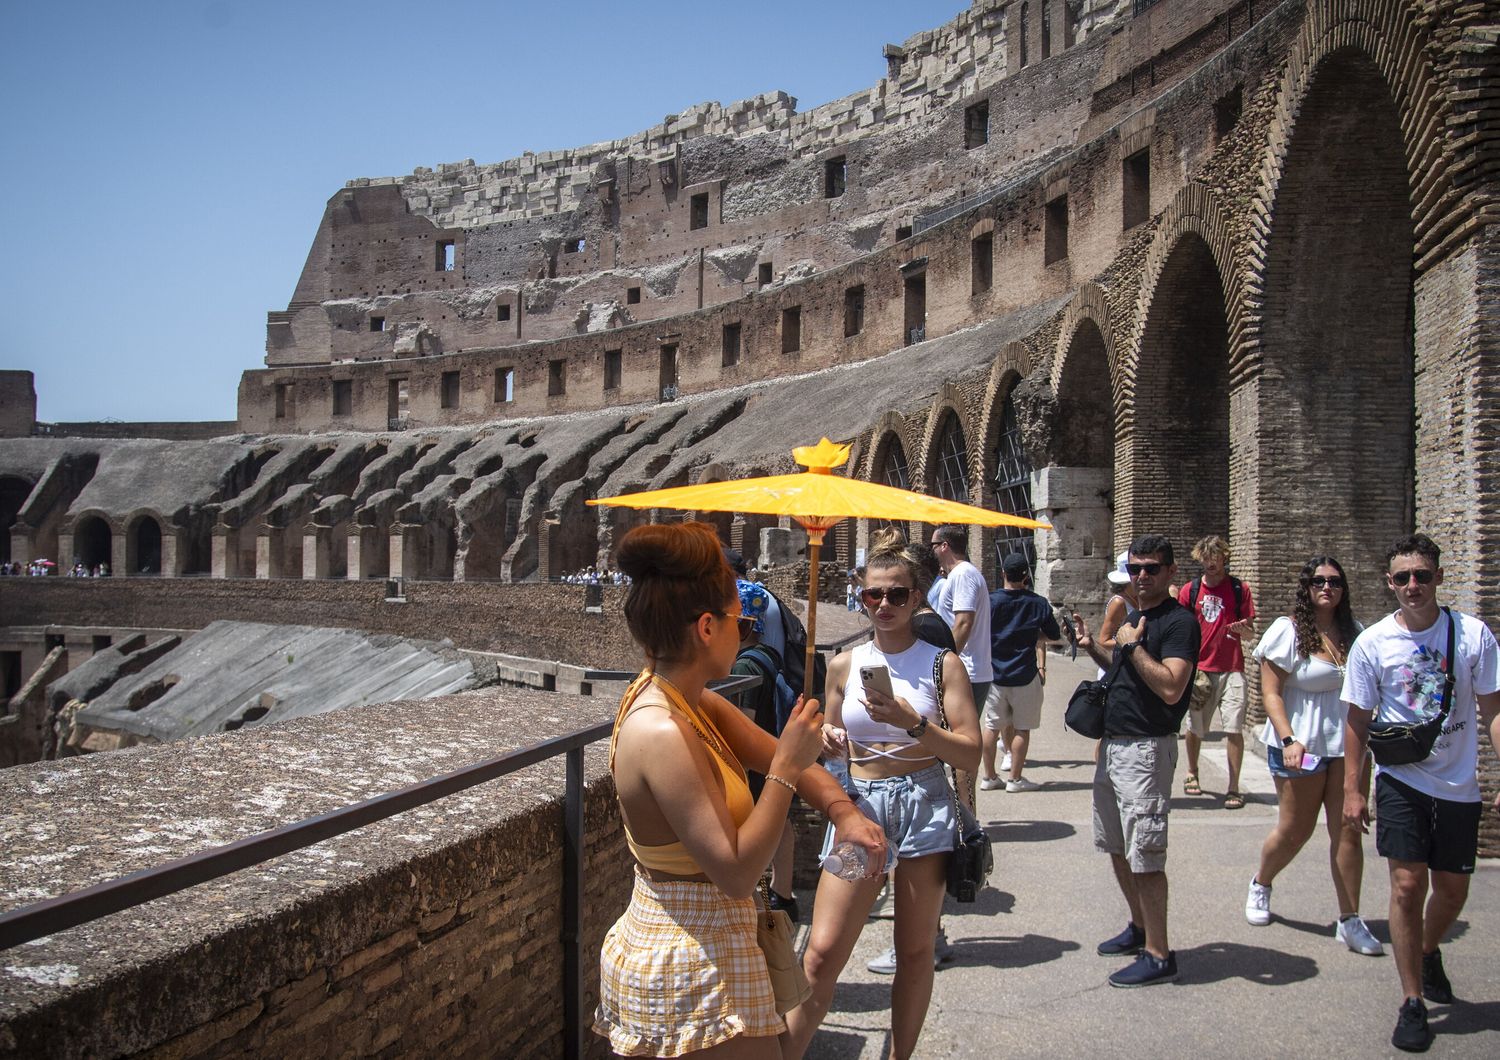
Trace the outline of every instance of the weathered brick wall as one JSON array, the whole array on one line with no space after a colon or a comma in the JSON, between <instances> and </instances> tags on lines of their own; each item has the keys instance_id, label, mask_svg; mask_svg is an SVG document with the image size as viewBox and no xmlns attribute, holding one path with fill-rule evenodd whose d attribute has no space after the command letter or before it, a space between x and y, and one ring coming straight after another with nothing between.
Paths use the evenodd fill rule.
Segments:
<instances>
[{"instance_id":1,"label":"weathered brick wall","mask_svg":"<svg viewBox=\"0 0 1500 1060\"><path fill-rule=\"evenodd\" d=\"M0 980L0 1057L108 1056L209 1057L238 1055L555 1056L563 1053L560 759L202 886L8 952ZM9 908L351 802L612 716L611 701L511 690L368 708L174 745L17 767L0 775L7 867L0 908ZM597 746L589 756L583 938L586 1019L597 1001L597 958L603 935L628 902L631 870L602 753ZM603 1056L602 1040L588 1034L588 1055ZM78 828L91 832L90 844L75 843Z\"/></svg>"},{"instance_id":2,"label":"weathered brick wall","mask_svg":"<svg viewBox=\"0 0 1500 1060\"><path fill-rule=\"evenodd\" d=\"M0 437L28 437L36 423L36 397L33 375L30 371L6 370L0 372Z\"/></svg>"},{"instance_id":3,"label":"weathered brick wall","mask_svg":"<svg viewBox=\"0 0 1500 1060\"><path fill-rule=\"evenodd\" d=\"M450 639L459 647L556 660L580 666L631 668L640 665L640 653L630 638L622 614L624 590L606 586L603 614L585 613L583 585L407 582L404 603L386 603L384 582L223 579L54 579L0 578L0 625L199 629L217 618L354 628L426 639Z\"/></svg>"}]
</instances>

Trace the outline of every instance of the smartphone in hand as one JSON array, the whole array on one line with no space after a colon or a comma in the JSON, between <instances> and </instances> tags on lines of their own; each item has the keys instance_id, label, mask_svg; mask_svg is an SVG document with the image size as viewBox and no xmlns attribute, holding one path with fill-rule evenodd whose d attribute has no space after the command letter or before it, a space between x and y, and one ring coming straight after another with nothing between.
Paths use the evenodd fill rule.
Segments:
<instances>
[{"instance_id":1,"label":"smartphone in hand","mask_svg":"<svg viewBox=\"0 0 1500 1060\"><path fill-rule=\"evenodd\" d=\"M891 699L895 698L888 667L884 665L860 666L860 674L861 682L864 688L876 691Z\"/></svg>"}]
</instances>

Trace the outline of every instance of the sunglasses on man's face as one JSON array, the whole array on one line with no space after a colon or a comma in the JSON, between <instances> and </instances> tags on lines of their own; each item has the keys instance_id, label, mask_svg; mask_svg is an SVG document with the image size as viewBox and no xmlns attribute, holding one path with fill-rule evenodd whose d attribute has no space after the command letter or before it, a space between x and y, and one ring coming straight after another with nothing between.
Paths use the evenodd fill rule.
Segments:
<instances>
[{"instance_id":1,"label":"sunglasses on man's face","mask_svg":"<svg viewBox=\"0 0 1500 1060\"><path fill-rule=\"evenodd\" d=\"M1126 570L1129 576L1134 577L1144 572L1146 574L1153 577L1157 575L1162 568L1162 563L1151 562L1149 563L1126 563Z\"/></svg>"},{"instance_id":2,"label":"sunglasses on man's face","mask_svg":"<svg viewBox=\"0 0 1500 1060\"><path fill-rule=\"evenodd\" d=\"M1343 589L1345 586L1344 578L1337 576L1328 576L1316 575L1310 578L1310 585L1315 588Z\"/></svg>"},{"instance_id":3,"label":"sunglasses on man's face","mask_svg":"<svg viewBox=\"0 0 1500 1060\"><path fill-rule=\"evenodd\" d=\"M1432 583L1435 577L1435 572L1425 568L1392 572L1388 575L1396 587L1405 587L1411 579L1415 578L1418 584L1424 585Z\"/></svg>"},{"instance_id":4,"label":"sunglasses on man's face","mask_svg":"<svg viewBox=\"0 0 1500 1060\"><path fill-rule=\"evenodd\" d=\"M873 607L877 606L884 600L888 600L892 606L897 607L904 606L908 601L912 591L909 587L897 586L888 589L882 588L866 588L861 590L860 595L862 601L868 606Z\"/></svg>"}]
</instances>

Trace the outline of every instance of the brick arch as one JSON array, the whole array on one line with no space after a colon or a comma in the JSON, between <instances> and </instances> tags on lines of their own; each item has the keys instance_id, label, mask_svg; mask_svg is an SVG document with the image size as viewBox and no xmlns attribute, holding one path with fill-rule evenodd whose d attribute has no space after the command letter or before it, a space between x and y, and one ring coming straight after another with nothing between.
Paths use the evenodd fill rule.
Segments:
<instances>
[{"instance_id":1,"label":"brick arch","mask_svg":"<svg viewBox=\"0 0 1500 1060\"><path fill-rule=\"evenodd\" d=\"M76 513L70 513L61 528L62 532L73 535L73 556L60 556L55 559L61 565L70 567L75 557L91 568L105 562L116 575L124 572L114 571L113 538L122 531L116 520L104 511L96 508L88 508ZM96 527L102 525L104 532L102 537Z\"/></svg>"},{"instance_id":2,"label":"brick arch","mask_svg":"<svg viewBox=\"0 0 1500 1060\"><path fill-rule=\"evenodd\" d=\"M912 465L912 455L916 451L911 438L906 419L894 411L887 411L876 422L870 432L870 441L860 477L869 482L883 482L882 472L890 441L898 442L906 456L909 475Z\"/></svg>"},{"instance_id":3,"label":"brick arch","mask_svg":"<svg viewBox=\"0 0 1500 1060\"><path fill-rule=\"evenodd\" d=\"M993 483L996 471L993 458L1003 420L1004 403L1020 380L1031 374L1033 367L1030 351L1021 342L1011 342L1004 347L994 361L984 390L984 406L976 434L979 441L979 469L978 490L972 492L975 504L989 506L993 500Z\"/></svg>"},{"instance_id":4,"label":"brick arch","mask_svg":"<svg viewBox=\"0 0 1500 1060\"><path fill-rule=\"evenodd\" d=\"M934 488L936 451L940 431L949 413L956 417L964 436L967 458L967 468L971 500L976 462L973 441L975 433L965 397L956 385L950 382L944 384L933 400L923 432L916 460L912 462L915 469L913 476L913 489L928 493Z\"/></svg>"},{"instance_id":5,"label":"brick arch","mask_svg":"<svg viewBox=\"0 0 1500 1060\"><path fill-rule=\"evenodd\" d=\"M1208 248L1219 278L1228 329L1229 374L1231 386L1246 373L1245 354L1247 327L1245 271L1235 241L1231 215L1213 190L1199 183L1187 183L1162 215L1141 270L1142 281L1125 349L1117 351L1113 384L1115 392L1117 444L1124 445L1135 435L1137 386L1141 362L1141 348L1164 269L1185 239L1196 237Z\"/></svg>"},{"instance_id":6,"label":"brick arch","mask_svg":"<svg viewBox=\"0 0 1500 1060\"><path fill-rule=\"evenodd\" d=\"M1277 92L1276 108L1270 121L1252 211L1272 217L1287 158L1303 105L1324 59L1344 49L1362 51L1380 72L1398 111L1409 187L1413 189L1412 215L1418 272L1438 257L1464 216L1463 204L1456 194L1442 134L1453 107L1439 86L1427 53L1432 41L1419 16L1408 3L1398 0L1313 0L1292 45ZM1257 277L1264 268L1269 231L1251 231L1247 253Z\"/></svg>"},{"instance_id":7,"label":"brick arch","mask_svg":"<svg viewBox=\"0 0 1500 1060\"><path fill-rule=\"evenodd\" d=\"M984 217L974 222L970 229L968 238L972 240L987 234L991 234L995 231L996 225L995 219L992 217Z\"/></svg>"},{"instance_id":8,"label":"brick arch","mask_svg":"<svg viewBox=\"0 0 1500 1060\"><path fill-rule=\"evenodd\" d=\"M124 575L140 574L144 566L150 566L153 574L161 575L165 541L170 531L172 523L155 508L143 507L132 510L122 521L124 538L126 544L124 570L117 573ZM154 533L145 533L144 526L148 521L156 526Z\"/></svg>"},{"instance_id":9,"label":"brick arch","mask_svg":"<svg viewBox=\"0 0 1500 1060\"><path fill-rule=\"evenodd\" d=\"M1113 319L1105 293L1098 285L1091 282L1082 285L1064 311L1061 321L1059 334L1049 370L1049 384L1054 395L1062 395L1065 373L1079 328L1090 322L1097 330L1103 341L1112 387L1118 386L1118 358Z\"/></svg>"}]
</instances>

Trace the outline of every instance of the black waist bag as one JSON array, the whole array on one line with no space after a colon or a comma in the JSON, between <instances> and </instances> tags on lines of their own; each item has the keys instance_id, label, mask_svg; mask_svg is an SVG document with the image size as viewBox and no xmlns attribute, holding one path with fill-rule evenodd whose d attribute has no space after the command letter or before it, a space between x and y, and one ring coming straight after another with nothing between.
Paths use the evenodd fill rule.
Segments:
<instances>
[{"instance_id":1,"label":"black waist bag","mask_svg":"<svg viewBox=\"0 0 1500 1060\"><path fill-rule=\"evenodd\" d=\"M1443 607L1449 622L1446 657L1447 673L1439 716L1420 723L1400 722L1371 722L1368 728L1368 745L1377 763L1384 766L1410 764L1422 761L1429 757L1449 715L1455 684L1455 622L1449 608Z\"/></svg>"},{"instance_id":2,"label":"black waist bag","mask_svg":"<svg viewBox=\"0 0 1500 1060\"><path fill-rule=\"evenodd\" d=\"M1108 689L1124 659L1122 654L1120 659L1114 663L1104 677L1098 680L1087 680L1080 683L1070 698L1064 719L1066 727L1090 739L1099 739L1105 735L1105 714Z\"/></svg>"}]
</instances>

